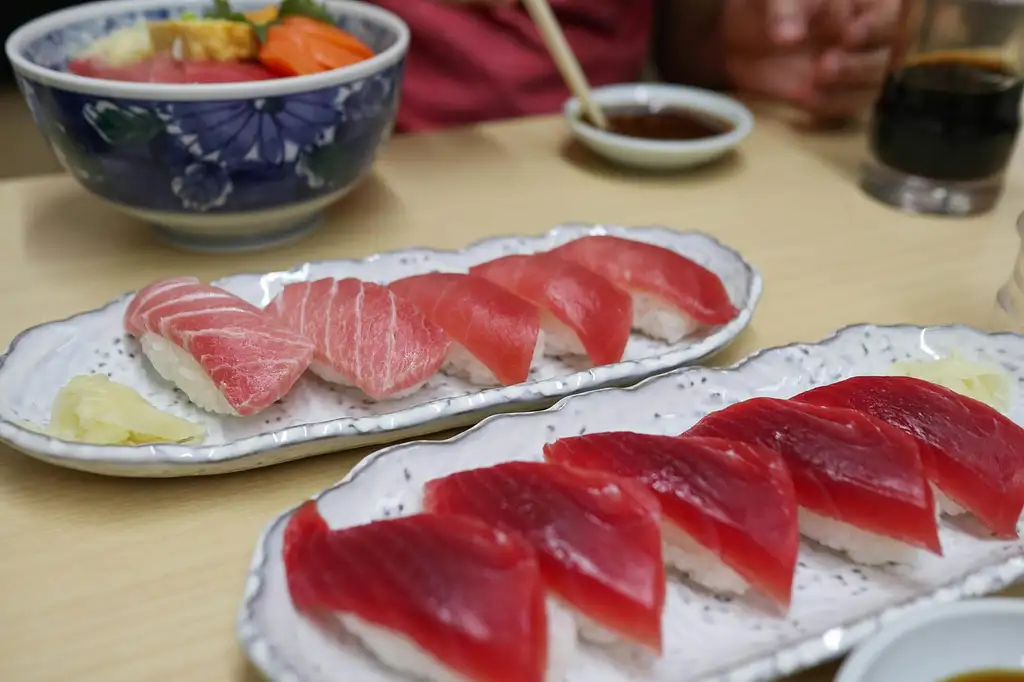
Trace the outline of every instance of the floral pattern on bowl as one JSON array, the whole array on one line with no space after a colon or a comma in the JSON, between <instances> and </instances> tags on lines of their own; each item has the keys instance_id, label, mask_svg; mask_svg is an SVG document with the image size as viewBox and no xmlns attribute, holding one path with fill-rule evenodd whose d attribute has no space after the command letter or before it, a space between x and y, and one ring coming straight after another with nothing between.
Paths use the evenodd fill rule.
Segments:
<instances>
[{"instance_id":1,"label":"floral pattern on bowl","mask_svg":"<svg viewBox=\"0 0 1024 682\"><path fill-rule=\"evenodd\" d=\"M355 185L366 173L394 127L404 69L406 30L400 20L378 8L360 3L331 0L326 5L340 26L358 36L378 54L372 61L305 79L283 79L242 84L176 85L114 82L65 74L68 61L83 48L108 33L146 21L174 18L183 12L201 10L206 3L165 3L160 0L137 2L93 3L45 17L13 34L6 47L16 67L18 84L37 124L63 165L91 192L132 212L174 229L190 221L208 221L192 232L207 230L217 216L292 211L291 221L304 219ZM262 0L241 0L232 4L243 10L265 5Z\"/></svg>"},{"instance_id":2,"label":"floral pattern on bowl","mask_svg":"<svg viewBox=\"0 0 1024 682\"><path fill-rule=\"evenodd\" d=\"M377 150L391 131L397 108L403 61L370 77L323 89L265 98L187 101L128 100L66 91L19 76L18 82L34 118L64 166L89 189L103 198L144 210L214 212L255 211L314 199L350 186L369 168ZM158 9L84 21L37 39L24 50L27 57L41 66L62 70L75 52L97 38L143 20L160 20L175 16L182 10ZM369 21L340 19L339 23L366 41L377 53L388 48L397 38Z\"/></svg>"}]
</instances>

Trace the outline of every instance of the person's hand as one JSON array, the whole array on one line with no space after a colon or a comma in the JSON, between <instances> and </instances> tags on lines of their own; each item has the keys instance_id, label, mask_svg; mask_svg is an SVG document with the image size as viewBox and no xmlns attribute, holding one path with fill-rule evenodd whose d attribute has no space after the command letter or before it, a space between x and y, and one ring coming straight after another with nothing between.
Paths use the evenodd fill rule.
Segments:
<instances>
[{"instance_id":1,"label":"person's hand","mask_svg":"<svg viewBox=\"0 0 1024 682\"><path fill-rule=\"evenodd\" d=\"M902 0L724 0L721 29L726 72L738 89L790 103L819 119L835 119L857 114L872 104L885 77L900 35Z\"/></svg>"}]
</instances>

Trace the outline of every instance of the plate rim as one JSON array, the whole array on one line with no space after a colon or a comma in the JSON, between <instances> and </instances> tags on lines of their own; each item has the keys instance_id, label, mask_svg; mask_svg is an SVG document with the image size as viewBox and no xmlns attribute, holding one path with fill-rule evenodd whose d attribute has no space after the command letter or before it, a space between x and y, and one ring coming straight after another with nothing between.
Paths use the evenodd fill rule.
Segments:
<instances>
[{"instance_id":1,"label":"plate rim","mask_svg":"<svg viewBox=\"0 0 1024 682\"><path fill-rule=\"evenodd\" d=\"M292 669L261 632L252 613L254 603L263 590L263 574L268 556L266 546L271 534L305 502L319 500L353 482L368 469L396 451L414 447L443 447L469 437L497 420L535 417L540 414L560 412L574 401L594 394L608 392L636 392L657 381L666 381L692 372L733 373L764 357L803 347L832 345L845 335L861 329L884 330L916 330L922 334L930 330L959 330L995 338L1022 336L1011 332L989 332L965 324L927 325L854 323L840 328L816 342L795 342L761 349L726 367L687 366L659 374L627 387L607 387L566 396L544 410L492 415L452 437L441 440L416 439L384 447L365 456L341 479L278 514L262 528L245 576L242 602L237 610L235 623L236 635L250 662L271 682L310 682ZM1016 556L999 563L983 567L921 595L914 596L862 617L844 621L821 636L811 636L762 655L755 655L734 665L728 664L692 682L763 682L799 672L842 656L875 633L894 618L928 605L948 603L990 594L1009 586L1024 577L1024 556ZM828 634L838 630L842 636L837 644L829 641Z\"/></svg>"},{"instance_id":2,"label":"plate rim","mask_svg":"<svg viewBox=\"0 0 1024 682\"><path fill-rule=\"evenodd\" d=\"M498 235L479 239L457 249L436 249L418 246L377 253L358 259L326 259L303 262L285 270L236 272L210 281L215 286L229 279L258 277L331 264L367 264L386 256L397 257L421 254L463 255L471 251L514 240L543 240L567 232L622 235L635 230L696 237L737 260L749 279L745 294L745 303L737 316L704 340L680 350L526 383L493 388L485 401L468 401L462 408L437 415L427 415L439 402L488 393L487 389L449 398L439 398L381 415L358 417L343 417L315 423L300 424L213 445L152 444L131 446L114 446L72 442L39 433L9 419L0 417L0 440L23 453L50 464L108 474L146 476L143 470L164 469L162 476L176 476L175 469L213 473L237 471L246 467L230 468L230 464L283 449L325 441L351 439L406 432L428 424L502 408L512 408L593 390L602 390L607 384L636 377L643 379L700 360L727 347L750 325L764 291L763 274L738 250L727 245L709 233L695 229L678 229L662 224L629 225L583 221L568 221L535 235ZM46 328L72 324L80 319L103 314L129 300L136 292L123 294L95 308L29 327L14 336L0 357L0 376L27 337ZM576 378L580 380L575 388L550 390L550 386ZM407 422L398 426L381 423L405 414ZM110 465L109 471L81 465L77 463ZM323 433L308 436L306 430L315 427ZM280 463L273 461L251 467L260 468Z\"/></svg>"}]
</instances>

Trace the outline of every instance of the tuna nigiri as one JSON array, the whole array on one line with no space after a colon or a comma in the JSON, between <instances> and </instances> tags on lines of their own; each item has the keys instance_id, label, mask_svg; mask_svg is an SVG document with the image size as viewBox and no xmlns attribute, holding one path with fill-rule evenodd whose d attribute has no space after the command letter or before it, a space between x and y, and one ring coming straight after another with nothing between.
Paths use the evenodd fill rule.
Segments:
<instances>
[{"instance_id":1,"label":"tuna nigiri","mask_svg":"<svg viewBox=\"0 0 1024 682\"><path fill-rule=\"evenodd\" d=\"M575 647L575 630L570 616L556 605L545 603L545 591L534 551L524 542L472 518L414 515L331 531L312 500L295 511L285 531L283 554L287 584L294 607L315 622L337 620L385 665L400 672L440 682L561 682Z\"/></svg>"},{"instance_id":2,"label":"tuna nigiri","mask_svg":"<svg viewBox=\"0 0 1024 682\"><path fill-rule=\"evenodd\" d=\"M434 323L444 330L451 342L444 370L467 379L472 383L486 385L502 384L510 385L527 381L532 364L543 354L544 340L538 308L486 279L469 275L449 273L430 273L402 279L391 283L390 288L397 294L414 304Z\"/></svg>"},{"instance_id":3,"label":"tuna nigiri","mask_svg":"<svg viewBox=\"0 0 1024 682\"><path fill-rule=\"evenodd\" d=\"M426 483L423 508L428 512L470 515L502 530L523 536L537 551L543 579L550 591L578 613L582 636L602 642L620 637L661 652L661 615L666 591L659 526L660 515L657 501L647 491L633 483L604 473L575 471L541 462L511 462L485 468L465 471Z\"/></svg>"},{"instance_id":4,"label":"tuna nigiri","mask_svg":"<svg viewBox=\"0 0 1024 682\"><path fill-rule=\"evenodd\" d=\"M936 497L943 510L952 515L970 512L995 534L1005 538L1016 538L1024 504L1024 429L986 404L927 381L908 377L863 376L816 388L796 396L794 400L820 405L851 408L880 419L914 437L919 444L929 477L941 493Z\"/></svg>"},{"instance_id":5,"label":"tuna nigiri","mask_svg":"<svg viewBox=\"0 0 1024 682\"><path fill-rule=\"evenodd\" d=\"M289 284L267 306L266 311L285 325L310 339L316 348L310 369L329 382L358 387L372 399L397 398L417 390L440 369L448 349L448 341L443 331L429 320L412 304L382 285L350 278L341 280L327 279Z\"/></svg>"},{"instance_id":6,"label":"tuna nigiri","mask_svg":"<svg viewBox=\"0 0 1024 682\"><path fill-rule=\"evenodd\" d=\"M646 334L674 343L700 328L725 324L739 315L719 277L709 270L674 251L648 243L610 236L588 236L571 241L550 252L598 273L633 296L634 328Z\"/></svg>"},{"instance_id":7,"label":"tuna nigiri","mask_svg":"<svg viewBox=\"0 0 1024 682\"><path fill-rule=\"evenodd\" d=\"M801 532L810 538L848 554L853 560L868 564L910 560L916 557L915 547L941 555L935 506L916 442L901 431L881 421L852 410L819 407L798 402L768 398L754 398L707 415L684 435L707 436L739 441L776 449L782 456L792 475L799 505Z\"/></svg>"},{"instance_id":8,"label":"tuna nigiri","mask_svg":"<svg viewBox=\"0 0 1024 682\"><path fill-rule=\"evenodd\" d=\"M639 482L654 492L661 504L666 560L704 585L716 591L743 593L751 585L785 609L789 606L799 543L797 505L792 480L779 454L767 448L714 438L676 437L623 432L608 432L565 438L544 446L544 456L549 462L615 474Z\"/></svg>"},{"instance_id":9,"label":"tuna nigiri","mask_svg":"<svg viewBox=\"0 0 1024 682\"><path fill-rule=\"evenodd\" d=\"M532 255L512 255L493 260L471 268L470 274L486 278L539 307L542 311L542 324L545 334L545 352L550 355L588 355L594 365L611 364L621 360L628 341L632 324L632 301L629 295L599 275L577 264L545 254Z\"/></svg>"},{"instance_id":10,"label":"tuna nigiri","mask_svg":"<svg viewBox=\"0 0 1024 682\"><path fill-rule=\"evenodd\" d=\"M140 290L127 307L124 318L125 329L139 340L142 349L157 373L183 391L194 404L209 411L240 416L255 415L286 395L309 365L313 354L313 344L304 337L286 328L261 310L229 292L191 277L182 277L158 281Z\"/></svg>"}]
</instances>

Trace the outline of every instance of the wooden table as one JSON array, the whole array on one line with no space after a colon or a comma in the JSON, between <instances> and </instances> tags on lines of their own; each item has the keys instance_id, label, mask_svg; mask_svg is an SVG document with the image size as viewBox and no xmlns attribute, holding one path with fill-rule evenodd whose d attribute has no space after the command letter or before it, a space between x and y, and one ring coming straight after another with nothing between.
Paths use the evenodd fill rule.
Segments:
<instances>
[{"instance_id":1,"label":"wooden table","mask_svg":"<svg viewBox=\"0 0 1024 682\"><path fill-rule=\"evenodd\" d=\"M660 224L705 230L744 253L764 274L767 290L752 327L717 362L731 362L761 347L820 338L840 326L854 322L986 324L996 290L1009 273L1019 246L1013 224L1024 203L1024 160L1015 164L1005 199L994 214L973 220L926 219L899 214L862 197L853 180L863 141L857 132L806 135L779 117L763 117L737 158L686 177L637 177L604 166L571 144L558 119L538 119L393 140L366 185L331 211L327 227L300 245L262 254L210 257L177 253L164 248L142 226L97 203L66 176L0 182L0 286L8 295L0 325L4 343L24 327L93 307L158 277L186 273L212 279L233 272L281 269L308 259L347 258L416 245L453 248L490 235L543 232L561 221L577 220L627 224ZM144 682L148 680L257 681L235 642L233 623L253 545L263 525L276 513L341 478L363 452L320 458L243 474L187 480L121 480L96 477L49 467L3 448L0 459L0 676L4 682ZM825 682L834 667L803 675L803 682Z\"/></svg>"}]
</instances>

